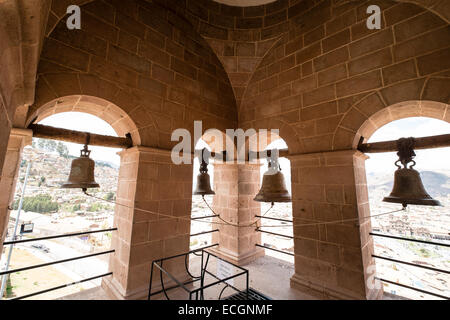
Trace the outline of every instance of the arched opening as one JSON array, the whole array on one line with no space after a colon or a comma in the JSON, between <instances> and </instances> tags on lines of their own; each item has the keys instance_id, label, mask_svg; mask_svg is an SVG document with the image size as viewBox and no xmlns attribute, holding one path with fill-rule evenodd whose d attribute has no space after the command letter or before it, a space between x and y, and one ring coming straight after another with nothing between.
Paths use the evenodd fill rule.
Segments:
<instances>
[{"instance_id":1,"label":"arched opening","mask_svg":"<svg viewBox=\"0 0 450 320\"><path fill-rule=\"evenodd\" d=\"M115 204L119 175L120 159L117 153L120 149L90 146L91 153L90 157L95 161L95 180L101 187L97 189L88 189L95 199L85 195L78 189L62 189L61 184L68 180L72 160L79 157L82 145L54 140L34 138L32 145L24 148L17 187L9 222L9 240L28 240L46 237L52 238L42 240L5 246L5 250L14 247L9 266L9 270L90 255L95 256L11 274L7 287L7 298L21 297L66 284L80 282L74 285L29 297L29 299L59 299L86 290L92 290L98 295L100 291L95 291L101 285L101 276L85 282L85 279L108 273L109 265L109 255L97 253L110 251L112 246L113 227L118 225L115 219ZM118 136L117 127L113 128L109 123L91 112L82 114L73 108L69 112L59 111L40 114L34 122L41 125L111 136ZM73 236L53 238L65 234L77 233ZM9 253L2 255L2 261L8 260ZM20 229L13 235L16 221ZM20 199L24 188L22 206Z\"/></svg>"},{"instance_id":2,"label":"arched opening","mask_svg":"<svg viewBox=\"0 0 450 320\"><path fill-rule=\"evenodd\" d=\"M414 168L420 172L422 181L426 191L435 199L440 201L444 207L436 207L408 205L407 210L402 212L392 212L402 208L400 204L387 203L382 201L392 190L395 167L394 163L399 157L394 153L370 154L370 158L366 162L366 171L374 249L374 255L411 263L428 268L448 270L449 266L450 248L437 245L441 243L450 244L448 208L450 204L450 173L448 163L450 148L415 150L416 155L414 159L417 163ZM440 299L440 297L406 288L403 285L448 297L450 293L450 276L445 273L380 258L375 258L376 277L393 282L382 281L385 296L394 299ZM408 137L431 136L450 133L450 124L444 121L423 117L412 117L393 121L380 127L369 136L368 142L388 141ZM408 239L423 241L432 243L416 242L379 236L380 234ZM384 215L389 212L394 213Z\"/></svg>"},{"instance_id":3,"label":"arched opening","mask_svg":"<svg viewBox=\"0 0 450 320\"><path fill-rule=\"evenodd\" d=\"M212 233L202 233L205 232L211 231L215 228L211 223L213 220L214 213L209 209L208 205L213 203L214 195L204 195L204 201L201 195L193 195L192 199L191 218L193 219L191 222L191 235L193 234L196 236L191 236L190 243L190 249L192 250L212 244ZM199 157L194 157L193 162L193 190L197 190L198 184L197 177L199 173L201 160ZM199 139L195 146L195 150L201 150L206 149L211 153L211 147L203 139ZM208 173L210 177L211 188L214 180L214 173L213 166L208 165ZM210 218L203 218L208 217Z\"/></svg>"},{"instance_id":4,"label":"arched opening","mask_svg":"<svg viewBox=\"0 0 450 320\"><path fill-rule=\"evenodd\" d=\"M292 202L277 203L271 208L271 203L263 202L261 204L261 214L263 217L261 220L261 229L288 236L284 237L266 233L262 233L261 242L263 246L287 252L294 253L294 241L288 237L294 237L293 234L292 221L293 217L292 212ZM285 179L286 188L292 196L291 171L290 160L286 158L282 157L279 160L280 167ZM286 261L290 263L294 263L294 257L275 251L266 249L265 251L266 255L271 256ZM265 150L271 150L276 149L280 150L289 148L283 139L279 138L268 144ZM267 169L267 161L261 160L262 165L260 171L260 182L262 183L263 176ZM287 221L280 221L269 219L267 218L275 218Z\"/></svg>"}]
</instances>

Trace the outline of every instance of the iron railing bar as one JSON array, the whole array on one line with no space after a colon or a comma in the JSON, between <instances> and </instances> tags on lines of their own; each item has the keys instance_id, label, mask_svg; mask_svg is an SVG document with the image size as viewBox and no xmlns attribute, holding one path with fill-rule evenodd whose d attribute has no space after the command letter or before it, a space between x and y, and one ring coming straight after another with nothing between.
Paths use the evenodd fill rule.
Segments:
<instances>
[{"instance_id":1,"label":"iron railing bar","mask_svg":"<svg viewBox=\"0 0 450 320\"><path fill-rule=\"evenodd\" d=\"M211 248L212 247L220 245L217 243L212 245L211 245L200 248L190 251L186 253L176 255L169 257L167 257L155 260L153 262L163 261L166 260L176 258L183 256L187 254L193 254L195 252L201 251L205 249Z\"/></svg>"},{"instance_id":2,"label":"iron railing bar","mask_svg":"<svg viewBox=\"0 0 450 320\"><path fill-rule=\"evenodd\" d=\"M423 293L431 295L448 300L450 300L450 297L448 297L434 293L424 290L416 288L406 285L395 282L381 278L376 277L377 280L395 285L406 288Z\"/></svg>"},{"instance_id":3,"label":"iron railing bar","mask_svg":"<svg viewBox=\"0 0 450 320\"><path fill-rule=\"evenodd\" d=\"M178 284L178 287L180 287L185 290L185 291L189 293L190 291L186 288L184 284L179 281L167 271L162 267L156 263L154 261L154 265L170 278L176 283ZM164 289L163 289L164 292L168 290Z\"/></svg>"},{"instance_id":4,"label":"iron railing bar","mask_svg":"<svg viewBox=\"0 0 450 320\"><path fill-rule=\"evenodd\" d=\"M221 279L212 273L207 270L204 271L209 274L211 276L218 280L220 280L220 282L223 282L222 279ZM227 285L228 286L235 290L235 291L239 292L242 290L237 289L237 288L231 285L226 282L225 282ZM242 272L239 275L245 274ZM196 290L198 290L197 288Z\"/></svg>"},{"instance_id":5,"label":"iron railing bar","mask_svg":"<svg viewBox=\"0 0 450 320\"><path fill-rule=\"evenodd\" d=\"M278 221L292 223L294 222L291 220L282 219L278 218L269 217L265 216L255 215L256 218L265 219L273 220Z\"/></svg>"},{"instance_id":6,"label":"iron railing bar","mask_svg":"<svg viewBox=\"0 0 450 320\"><path fill-rule=\"evenodd\" d=\"M5 245L10 245L14 244L30 242L46 240L61 238L68 237L90 234L99 233L104 232L115 231L119 230L116 228L112 228L110 229L100 230L84 232L65 234L61 235L44 237L38 238L28 239L13 241L6 241L2 244Z\"/></svg>"},{"instance_id":7,"label":"iron railing bar","mask_svg":"<svg viewBox=\"0 0 450 320\"><path fill-rule=\"evenodd\" d=\"M77 257L61 260L51 262L32 266L28 267L19 268L17 269L0 272L0 275L12 274L13 273L30 270L33 269L40 268L52 265L68 262L92 257L111 253L115 252L115 250L110 250L102 252Z\"/></svg>"},{"instance_id":8,"label":"iron railing bar","mask_svg":"<svg viewBox=\"0 0 450 320\"><path fill-rule=\"evenodd\" d=\"M374 236L390 238L400 240L415 242L427 244L442 246L446 247L450 247L450 244L440 243L427 241L423 240L413 239L401 237L390 235L385 234L373 233L371 231L370 235Z\"/></svg>"},{"instance_id":9,"label":"iron railing bar","mask_svg":"<svg viewBox=\"0 0 450 320\"><path fill-rule=\"evenodd\" d=\"M219 281L211 283L207 285L200 288L198 288L192 291L193 292L199 291L213 286L227 281L239 276L246 274L246 272L242 272L237 274L223 279L219 279Z\"/></svg>"},{"instance_id":10,"label":"iron railing bar","mask_svg":"<svg viewBox=\"0 0 450 320\"><path fill-rule=\"evenodd\" d=\"M262 248L271 250L281 253L293 256L295 256L295 255L289 252L287 252L280 250L272 248L257 244L255 244L255 246L260 247Z\"/></svg>"},{"instance_id":11,"label":"iron railing bar","mask_svg":"<svg viewBox=\"0 0 450 320\"><path fill-rule=\"evenodd\" d=\"M270 234L283 237L291 239L294 239L294 237L281 234L265 231L262 230L258 228L257 227L256 231L259 232Z\"/></svg>"},{"instance_id":12,"label":"iron railing bar","mask_svg":"<svg viewBox=\"0 0 450 320\"><path fill-rule=\"evenodd\" d=\"M389 261L399 263L408 265L416 267L430 270L443 273L450 274L450 271L424 266L421 265L408 262L394 259L393 258L385 257L374 255L372 255L372 257Z\"/></svg>"},{"instance_id":13,"label":"iron railing bar","mask_svg":"<svg viewBox=\"0 0 450 320\"><path fill-rule=\"evenodd\" d=\"M30 294L10 299L8 300L19 300L42 294L53 291L61 289L81 283L90 281L112 275L114 273L110 272L104 274L77 281L63 285L47 289Z\"/></svg>"},{"instance_id":14,"label":"iron railing bar","mask_svg":"<svg viewBox=\"0 0 450 320\"><path fill-rule=\"evenodd\" d=\"M225 260L210 252L207 252L208 255L212 255L212 256L229 264L241 270L246 271L248 270L242 267Z\"/></svg>"},{"instance_id":15,"label":"iron railing bar","mask_svg":"<svg viewBox=\"0 0 450 320\"><path fill-rule=\"evenodd\" d=\"M210 218L219 217L219 215L211 215L207 216L197 217L192 217L191 220L197 220Z\"/></svg>"},{"instance_id":16,"label":"iron railing bar","mask_svg":"<svg viewBox=\"0 0 450 320\"><path fill-rule=\"evenodd\" d=\"M187 285L195 282L200 280L201 279L197 279L193 280L190 280L183 283L185 285ZM164 290L161 289L161 290L151 293L150 296L153 296L158 294L163 293ZM175 286L173 286L165 289L165 291L167 291L181 287L177 285Z\"/></svg>"},{"instance_id":17,"label":"iron railing bar","mask_svg":"<svg viewBox=\"0 0 450 320\"><path fill-rule=\"evenodd\" d=\"M219 229L214 229L216 230L207 231L194 234L189 235L192 237L201 235L206 234L217 232L219 232Z\"/></svg>"}]
</instances>

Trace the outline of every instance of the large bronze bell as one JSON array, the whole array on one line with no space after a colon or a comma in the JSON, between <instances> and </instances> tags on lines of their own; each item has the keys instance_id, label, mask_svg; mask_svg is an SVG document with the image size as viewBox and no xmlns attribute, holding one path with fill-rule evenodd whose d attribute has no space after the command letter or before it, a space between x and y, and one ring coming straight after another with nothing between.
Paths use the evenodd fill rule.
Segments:
<instances>
[{"instance_id":1,"label":"large bronze bell","mask_svg":"<svg viewBox=\"0 0 450 320\"><path fill-rule=\"evenodd\" d=\"M211 187L210 178L207 167L208 163L204 160L204 155L203 157L204 152L202 152L202 161L200 167L200 172L197 177L197 183L196 188L193 194L196 195L202 195L200 196L209 195L214 195L215 193L212 189Z\"/></svg>"},{"instance_id":2,"label":"large bronze bell","mask_svg":"<svg viewBox=\"0 0 450 320\"><path fill-rule=\"evenodd\" d=\"M73 160L71 165L71 169L68 181L61 186L63 188L81 188L84 192L89 188L100 188L99 184L96 183L94 174L95 166L95 161L89 158L90 152L85 144L84 149L81 150L81 154L79 158Z\"/></svg>"},{"instance_id":3,"label":"large bronze bell","mask_svg":"<svg viewBox=\"0 0 450 320\"><path fill-rule=\"evenodd\" d=\"M403 207L407 207L408 204L413 205L440 206L440 202L432 198L426 191L421 180L420 173L412 168L416 165L414 160L415 154L413 150L414 142L413 137L408 139L400 139L398 143L399 152L397 154L399 155L399 159L395 164L398 168L395 173L393 190L389 196L383 199L384 202L399 203L403 205ZM414 163L408 168L407 166L409 162ZM402 168L398 163L400 162L404 167Z\"/></svg>"},{"instance_id":4,"label":"large bronze bell","mask_svg":"<svg viewBox=\"0 0 450 320\"><path fill-rule=\"evenodd\" d=\"M285 180L284 176L281 171L277 160L273 161L269 159L269 170L264 173L261 189L255 197L253 201L274 203L275 202L291 202L292 200L290 195L286 187Z\"/></svg>"}]
</instances>

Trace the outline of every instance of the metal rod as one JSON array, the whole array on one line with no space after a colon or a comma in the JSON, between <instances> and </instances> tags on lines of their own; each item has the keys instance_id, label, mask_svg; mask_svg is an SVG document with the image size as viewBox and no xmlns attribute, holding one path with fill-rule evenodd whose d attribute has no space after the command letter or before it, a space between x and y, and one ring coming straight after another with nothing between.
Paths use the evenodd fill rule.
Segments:
<instances>
[{"instance_id":1,"label":"metal rod","mask_svg":"<svg viewBox=\"0 0 450 320\"><path fill-rule=\"evenodd\" d=\"M255 246L260 247L262 248L271 250L281 253L293 256L295 256L294 254L287 252L281 250L275 249L268 247L257 244L255 244Z\"/></svg>"},{"instance_id":2,"label":"metal rod","mask_svg":"<svg viewBox=\"0 0 450 320\"><path fill-rule=\"evenodd\" d=\"M193 280L189 280L185 282L182 283L185 285L187 285L201 280L199 279L195 279ZM168 288L165 288L165 291L169 291L180 287L177 285L175 285ZM158 294L163 293L164 290L158 290L158 291L151 293L150 292L150 296L153 296ZM150 299L151 298L147 299L150 300Z\"/></svg>"},{"instance_id":3,"label":"metal rod","mask_svg":"<svg viewBox=\"0 0 450 320\"><path fill-rule=\"evenodd\" d=\"M87 137L90 136L89 145L98 146L118 148L129 148L133 146L132 141L130 136L124 137L118 137L94 134L90 133L58 128L36 124L32 124L28 127L33 131L33 136L39 138L58 140L62 141L75 143L85 145L87 140Z\"/></svg>"},{"instance_id":4,"label":"metal rod","mask_svg":"<svg viewBox=\"0 0 450 320\"><path fill-rule=\"evenodd\" d=\"M374 236L390 238L400 240L415 242L433 245L436 245L446 247L450 247L450 244L440 243L436 242L432 242L423 240L412 239L395 236L383 234L373 233L371 231L370 235Z\"/></svg>"},{"instance_id":5,"label":"metal rod","mask_svg":"<svg viewBox=\"0 0 450 320\"><path fill-rule=\"evenodd\" d=\"M115 252L115 250L110 250L102 252L77 257L61 260L56 261L27 267L11 270L3 272L0 272L0 275L9 274L39 268L48 266L67 262L77 260L88 258L96 256L103 255Z\"/></svg>"},{"instance_id":6,"label":"metal rod","mask_svg":"<svg viewBox=\"0 0 450 320\"><path fill-rule=\"evenodd\" d=\"M262 232L263 233L270 234L283 237L291 239L294 239L294 237L281 234L260 230L259 228L255 230L258 232Z\"/></svg>"},{"instance_id":7,"label":"metal rod","mask_svg":"<svg viewBox=\"0 0 450 320\"><path fill-rule=\"evenodd\" d=\"M205 273L207 273L214 278L220 281L218 282L224 282L223 279L220 279L219 277L207 270L205 270ZM238 292L240 292L240 290L234 286L229 284L226 281L227 286L233 289ZM245 272L241 272L241 273L238 274L240 275L245 274L243 273ZM195 289L198 290L200 289ZM218 284L217 282L216 284Z\"/></svg>"},{"instance_id":8,"label":"metal rod","mask_svg":"<svg viewBox=\"0 0 450 320\"><path fill-rule=\"evenodd\" d=\"M294 222L291 220L282 219L270 217L263 216L257 215L254 217L262 219L266 219L278 221L292 223Z\"/></svg>"},{"instance_id":9,"label":"metal rod","mask_svg":"<svg viewBox=\"0 0 450 320\"><path fill-rule=\"evenodd\" d=\"M194 234L189 235L192 237L201 235L206 234L217 232L219 232L219 229L214 229L216 230L207 231Z\"/></svg>"},{"instance_id":10,"label":"metal rod","mask_svg":"<svg viewBox=\"0 0 450 320\"><path fill-rule=\"evenodd\" d=\"M187 254L191 254L202 250L210 248L216 246L220 245L218 243L216 244L211 245L196 249L186 253L175 255L176 256L167 257L160 259L155 260L155 262L158 261L162 261L179 257L183 256Z\"/></svg>"},{"instance_id":11,"label":"metal rod","mask_svg":"<svg viewBox=\"0 0 450 320\"><path fill-rule=\"evenodd\" d=\"M29 161L27 166L25 178L22 191L17 214L13 233L13 241L16 237L18 225L20 219L20 215L22 210L25 193L26 188L30 171L32 165L32 161ZM0 300L4 299L3 298L4 292L6 288L6 281L8 276L6 274L2 276L2 278L0 290ZM8 255L6 263L5 271L8 271L11 258L14 247L14 244L10 249L8 253Z\"/></svg>"},{"instance_id":12,"label":"metal rod","mask_svg":"<svg viewBox=\"0 0 450 320\"><path fill-rule=\"evenodd\" d=\"M450 274L450 271L443 270L441 269L424 266L417 264L412 263L394 259L391 258L374 255L372 255L372 257L389 261L399 263L408 265L416 267L434 271L443 273Z\"/></svg>"},{"instance_id":13,"label":"metal rod","mask_svg":"<svg viewBox=\"0 0 450 320\"><path fill-rule=\"evenodd\" d=\"M431 295L448 300L450 299L450 298L445 296L434 293L420 289L416 288L406 285L395 282L381 278L376 277L377 280L395 285L406 288L423 293Z\"/></svg>"},{"instance_id":14,"label":"metal rod","mask_svg":"<svg viewBox=\"0 0 450 320\"><path fill-rule=\"evenodd\" d=\"M450 147L450 134L443 134L445 135L440 135L425 137L414 138L414 150L423 149L439 148L446 147ZM387 141L361 144L358 146L358 150L364 153L373 153L394 152L398 151L397 140L393 140L391 141Z\"/></svg>"},{"instance_id":15,"label":"metal rod","mask_svg":"<svg viewBox=\"0 0 450 320\"><path fill-rule=\"evenodd\" d=\"M264 150L266 151L257 152L253 151L249 151L249 158L256 159L264 159L271 158L272 156L272 150ZM287 149L276 149L274 150L278 150L278 157L288 157L289 155L289 150Z\"/></svg>"},{"instance_id":16,"label":"metal rod","mask_svg":"<svg viewBox=\"0 0 450 320\"><path fill-rule=\"evenodd\" d=\"M189 293L190 292L184 285L184 284L179 281L162 267L155 262L154 261L154 265L159 269L160 269L160 272L162 272L169 277L173 281L176 283L177 283L178 287L180 287L184 289L185 291ZM161 282L164 293L166 290L164 287L164 286L163 282ZM167 295L166 294L166 298L169 300L170 300ZM160 277L162 280L162 273ZM162 264L162 261L161 262Z\"/></svg>"},{"instance_id":17,"label":"metal rod","mask_svg":"<svg viewBox=\"0 0 450 320\"><path fill-rule=\"evenodd\" d=\"M81 283L90 281L112 275L114 273L111 272L103 274L78 281L77 281L63 285L40 291L30 294L10 299L8 300L19 300L27 298L38 295L57 290L61 289Z\"/></svg>"},{"instance_id":18,"label":"metal rod","mask_svg":"<svg viewBox=\"0 0 450 320\"><path fill-rule=\"evenodd\" d=\"M61 235L44 237L38 238L29 239L14 241L9 241L2 243L5 245L10 245L14 244L30 242L46 240L61 238L68 237L83 235L90 234L105 232L113 231L117 231L119 229L115 228L111 228L111 229L98 230L94 231L84 232L65 234Z\"/></svg>"},{"instance_id":19,"label":"metal rod","mask_svg":"<svg viewBox=\"0 0 450 320\"><path fill-rule=\"evenodd\" d=\"M210 216L196 217L191 218L191 220L197 220L211 218L217 217L220 215L208 215Z\"/></svg>"}]
</instances>

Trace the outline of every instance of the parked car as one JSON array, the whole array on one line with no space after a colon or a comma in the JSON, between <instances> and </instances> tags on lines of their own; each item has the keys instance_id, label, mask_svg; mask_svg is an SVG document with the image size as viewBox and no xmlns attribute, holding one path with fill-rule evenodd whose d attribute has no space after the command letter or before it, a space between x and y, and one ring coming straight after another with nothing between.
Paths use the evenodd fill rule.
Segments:
<instances>
[{"instance_id":1,"label":"parked car","mask_svg":"<svg viewBox=\"0 0 450 320\"><path fill-rule=\"evenodd\" d=\"M49 253L50 249L44 245L40 244L34 244L30 246L33 248L38 249L44 251L45 253Z\"/></svg>"}]
</instances>

